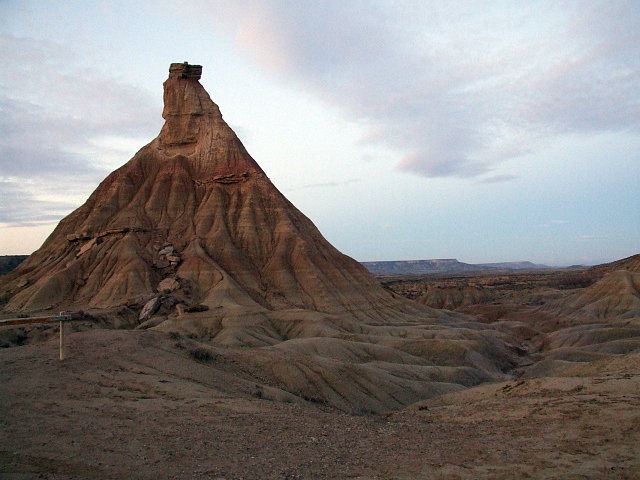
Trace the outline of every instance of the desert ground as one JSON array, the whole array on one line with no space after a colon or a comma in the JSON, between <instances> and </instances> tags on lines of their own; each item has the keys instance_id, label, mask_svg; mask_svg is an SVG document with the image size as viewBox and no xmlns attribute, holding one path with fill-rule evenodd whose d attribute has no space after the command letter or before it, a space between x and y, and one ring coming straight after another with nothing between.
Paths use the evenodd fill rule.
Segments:
<instances>
[{"instance_id":1,"label":"desert ground","mask_svg":"<svg viewBox=\"0 0 640 480\"><path fill-rule=\"evenodd\" d=\"M347 411L319 398L289 392L280 378L265 371L259 356L264 347L235 347L212 345L193 335L136 328L135 316L96 314L67 324L66 359L59 362L57 327L45 325L2 328L0 403L0 478L149 478L270 479L590 478L639 478L640 472L640 338L633 315L628 319L578 316L565 305L608 276L593 269L380 279L388 287L419 300L430 290L486 289L480 300L450 295L448 307L477 315L484 323L502 325L527 350L520 365L507 373L505 381L488 382L428 398L403 407L375 413ZM585 325L598 325L599 337L585 340Z\"/></svg>"}]
</instances>

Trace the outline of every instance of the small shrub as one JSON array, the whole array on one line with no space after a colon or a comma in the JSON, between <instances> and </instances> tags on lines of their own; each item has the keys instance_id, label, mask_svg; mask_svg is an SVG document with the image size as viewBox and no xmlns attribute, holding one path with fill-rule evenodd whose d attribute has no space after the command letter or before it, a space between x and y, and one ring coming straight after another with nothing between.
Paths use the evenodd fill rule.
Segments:
<instances>
[{"instance_id":1,"label":"small shrub","mask_svg":"<svg viewBox=\"0 0 640 480\"><path fill-rule=\"evenodd\" d=\"M202 362L212 362L214 359L214 354L210 351L204 348L199 347L189 350L189 354L195 359Z\"/></svg>"},{"instance_id":2,"label":"small shrub","mask_svg":"<svg viewBox=\"0 0 640 480\"><path fill-rule=\"evenodd\" d=\"M189 305L185 307L185 312L200 312L209 310L209 306L201 304L196 304L194 305Z\"/></svg>"}]
</instances>

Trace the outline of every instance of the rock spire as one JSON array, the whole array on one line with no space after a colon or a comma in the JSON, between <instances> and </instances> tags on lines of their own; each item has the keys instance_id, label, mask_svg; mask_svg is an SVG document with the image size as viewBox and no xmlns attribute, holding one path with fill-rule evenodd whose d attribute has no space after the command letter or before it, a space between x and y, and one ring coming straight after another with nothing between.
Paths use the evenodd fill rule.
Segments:
<instances>
[{"instance_id":1,"label":"rock spire","mask_svg":"<svg viewBox=\"0 0 640 480\"><path fill-rule=\"evenodd\" d=\"M62 220L43 246L0 284L8 300L5 310L23 311L74 306L104 308L138 302L157 294L159 284L170 277L180 286L172 293L180 302L246 310L306 309L330 313L351 312L356 316L379 317L379 308L396 303L359 263L339 252L327 242L314 225L277 190L223 119L219 109L199 82L203 67L186 63L171 63L168 79L164 83L164 124L157 138L140 150L131 160L108 176L81 207Z\"/></svg>"}]
</instances>

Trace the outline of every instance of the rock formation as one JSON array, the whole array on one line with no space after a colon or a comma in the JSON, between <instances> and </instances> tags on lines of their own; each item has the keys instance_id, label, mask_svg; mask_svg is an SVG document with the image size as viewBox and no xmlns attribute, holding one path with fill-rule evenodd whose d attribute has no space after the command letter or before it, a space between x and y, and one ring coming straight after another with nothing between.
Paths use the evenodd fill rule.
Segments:
<instances>
[{"instance_id":1,"label":"rock formation","mask_svg":"<svg viewBox=\"0 0 640 480\"><path fill-rule=\"evenodd\" d=\"M555 306L565 314L570 314L582 323L586 323L587 319L601 319L617 317L629 318L637 318L640 314L640 255L636 255L607 264L595 266L587 270L587 275L597 279L595 283L557 302Z\"/></svg>"},{"instance_id":2,"label":"rock formation","mask_svg":"<svg viewBox=\"0 0 640 480\"><path fill-rule=\"evenodd\" d=\"M227 124L199 81L201 66L173 63L164 86L164 124L159 135L124 165L109 175L82 206L63 219L44 244L14 271L0 280L6 311L23 312L47 309L107 309L127 305L140 311L141 326L186 333L210 344L228 347L255 347L245 360L288 391L348 410L384 411L430 396L499 377L516 364L512 350L497 330L473 322L464 315L437 310L397 297L380 286L365 268L330 245L311 222L278 191Z\"/></svg>"},{"instance_id":3,"label":"rock formation","mask_svg":"<svg viewBox=\"0 0 640 480\"><path fill-rule=\"evenodd\" d=\"M391 295L379 287L358 263L340 253L325 240L312 223L277 190L223 119L219 111L199 82L201 67L185 64L171 64L169 77L164 86L164 125L158 137L142 149L126 164L107 177L84 205L62 220L50 237L2 286L14 294L4 309L12 311L30 311L60 306L113 307L152 293L164 278L177 276L190 286L190 299L214 308L218 306L267 309L304 308L329 312L371 310L372 305L391 301ZM17 280L29 278L29 287L15 292Z\"/></svg>"}]
</instances>

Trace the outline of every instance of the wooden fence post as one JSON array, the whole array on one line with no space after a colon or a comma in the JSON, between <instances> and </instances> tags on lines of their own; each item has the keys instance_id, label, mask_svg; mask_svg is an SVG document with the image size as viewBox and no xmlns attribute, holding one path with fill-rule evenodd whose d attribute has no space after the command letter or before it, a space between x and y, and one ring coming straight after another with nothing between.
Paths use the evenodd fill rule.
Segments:
<instances>
[{"instance_id":1,"label":"wooden fence post","mask_svg":"<svg viewBox=\"0 0 640 480\"><path fill-rule=\"evenodd\" d=\"M73 319L73 315L64 315L61 311L59 316L35 317L23 317L4 319L0 319L0 327L13 325L17 325L39 323L43 323L59 321L59 358L61 362L65 358L64 345L64 323Z\"/></svg>"},{"instance_id":2,"label":"wooden fence post","mask_svg":"<svg viewBox=\"0 0 640 480\"><path fill-rule=\"evenodd\" d=\"M59 326L60 330L59 345L59 360L62 361L64 360L64 322L60 319Z\"/></svg>"}]
</instances>

